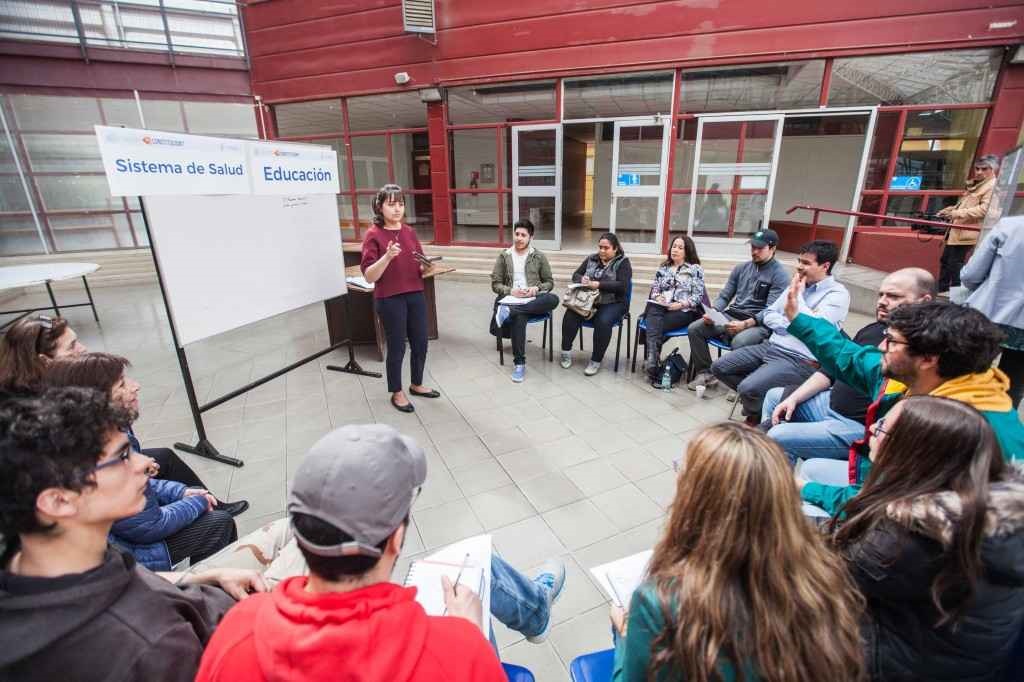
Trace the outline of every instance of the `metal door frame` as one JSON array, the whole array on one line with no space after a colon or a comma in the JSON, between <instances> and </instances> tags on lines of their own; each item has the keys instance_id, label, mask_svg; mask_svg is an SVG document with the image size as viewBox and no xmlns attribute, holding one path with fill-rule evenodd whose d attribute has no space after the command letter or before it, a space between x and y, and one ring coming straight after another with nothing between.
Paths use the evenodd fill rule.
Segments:
<instances>
[{"instance_id":1,"label":"metal door frame","mask_svg":"<svg viewBox=\"0 0 1024 682\"><path fill-rule=\"evenodd\" d=\"M666 207L667 175L672 122L670 117L658 116L649 117L633 117L626 119L614 119L614 133L613 138L609 219L609 231L616 234L617 197L641 197L658 198L658 203L654 241L650 243L640 242L621 242L624 250L637 253L660 253L663 238L665 209ZM659 183L655 185L618 186L619 172L620 130L625 127L651 127L662 126L662 141Z\"/></svg>"},{"instance_id":2,"label":"metal door frame","mask_svg":"<svg viewBox=\"0 0 1024 682\"><path fill-rule=\"evenodd\" d=\"M512 176L512 214L513 224L520 219L519 197L549 197L555 199L555 233L554 240L536 239L532 243L539 248L549 250L559 250L561 246L562 232L562 191L563 133L561 124L537 124L537 125L511 126ZM520 177L519 154L519 131L555 130L555 162L553 172L555 179L554 185L542 186L520 186L519 181ZM528 166L528 175L545 175L550 174L546 166Z\"/></svg>"},{"instance_id":3,"label":"metal door frame","mask_svg":"<svg viewBox=\"0 0 1024 682\"><path fill-rule=\"evenodd\" d=\"M785 115L784 113L767 114L699 115L697 135L694 153L694 163L691 190L687 234L692 237L695 217L700 175L722 174L743 175L767 175L768 180L766 198L761 222L761 226L767 226L771 210ZM775 121L776 125L771 160L767 165L767 173L742 173L745 167L753 171L766 165L762 163L728 163L702 164L700 160L703 142L704 123L755 122L757 121ZM714 167L701 173L701 167Z\"/></svg>"}]
</instances>

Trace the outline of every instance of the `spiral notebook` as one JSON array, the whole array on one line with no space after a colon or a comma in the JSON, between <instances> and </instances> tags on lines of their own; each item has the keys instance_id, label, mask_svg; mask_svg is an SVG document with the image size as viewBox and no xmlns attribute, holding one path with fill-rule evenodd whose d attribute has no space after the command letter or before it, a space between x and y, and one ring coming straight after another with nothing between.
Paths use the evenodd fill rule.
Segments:
<instances>
[{"instance_id":1,"label":"spiral notebook","mask_svg":"<svg viewBox=\"0 0 1024 682\"><path fill-rule=\"evenodd\" d=\"M454 584L458 576L458 585L470 588L481 598L483 616L482 629L485 637L490 637L490 585L491 535L480 535L458 542L422 559L412 562L404 581L403 586L417 588L416 600L424 609L428 615L437 616L445 615L444 597L441 579L446 575Z\"/></svg>"}]
</instances>

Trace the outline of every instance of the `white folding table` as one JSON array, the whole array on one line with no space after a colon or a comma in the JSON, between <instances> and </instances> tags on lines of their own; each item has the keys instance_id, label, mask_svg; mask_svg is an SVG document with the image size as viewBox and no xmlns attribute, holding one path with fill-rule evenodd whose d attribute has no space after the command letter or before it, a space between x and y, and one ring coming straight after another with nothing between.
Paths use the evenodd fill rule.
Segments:
<instances>
[{"instance_id":1,"label":"white folding table","mask_svg":"<svg viewBox=\"0 0 1024 682\"><path fill-rule=\"evenodd\" d=\"M61 308L82 307L87 306L91 307L95 320L100 322L86 277L100 268L99 264L78 262L57 262L0 267L0 291L39 285L45 285L51 302L51 307L59 317ZM59 305L52 290L51 282L73 279L81 277L88 299L88 303L79 303ZM26 314L48 308L44 306L28 309L0 311L0 315L18 314L22 315L4 324L0 328L7 326Z\"/></svg>"}]
</instances>

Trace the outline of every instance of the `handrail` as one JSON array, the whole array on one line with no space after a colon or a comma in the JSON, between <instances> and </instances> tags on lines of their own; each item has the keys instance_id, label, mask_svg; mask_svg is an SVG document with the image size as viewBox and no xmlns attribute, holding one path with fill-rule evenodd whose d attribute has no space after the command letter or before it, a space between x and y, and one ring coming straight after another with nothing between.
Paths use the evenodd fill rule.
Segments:
<instances>
[{"instance_id":1,"label":"handrail","mask_svg":"<svg viewBox=\"0 0 1024 682\"><path fill-rule=\"evenodd\" d=\"M862 217L909 223L916 225L939 227L946 229L952 228L980 232L982 227L975 225L966 225L916 218L908 218L890 215L872 213L860 211L853 211L802 204L797 204L786 210L787 216L797 210L808 210L814 213L812 221L811 240L815 239L818 225L818 220L821 213L827 213L840 215Z\"/></svg>"}]
</instances>

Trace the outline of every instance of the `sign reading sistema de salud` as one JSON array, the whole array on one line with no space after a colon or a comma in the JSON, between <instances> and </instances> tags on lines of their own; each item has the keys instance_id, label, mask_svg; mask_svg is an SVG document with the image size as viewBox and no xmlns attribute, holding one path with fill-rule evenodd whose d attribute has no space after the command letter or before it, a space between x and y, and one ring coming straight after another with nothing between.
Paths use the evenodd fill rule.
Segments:
<instances>
[{"instance_id":1,"label":"sign reading sistema de salud","mask_svg":"<svg viewBox=\"0 0 1024 682\"><path fill-rule=\"evenodd\" d=\"M329 147L288 143L243 140L104 126L94 126L112 196L252 194L306 195L311 194L336 194L339 190L336 152Z\"/></svg>"}]
</instances>

